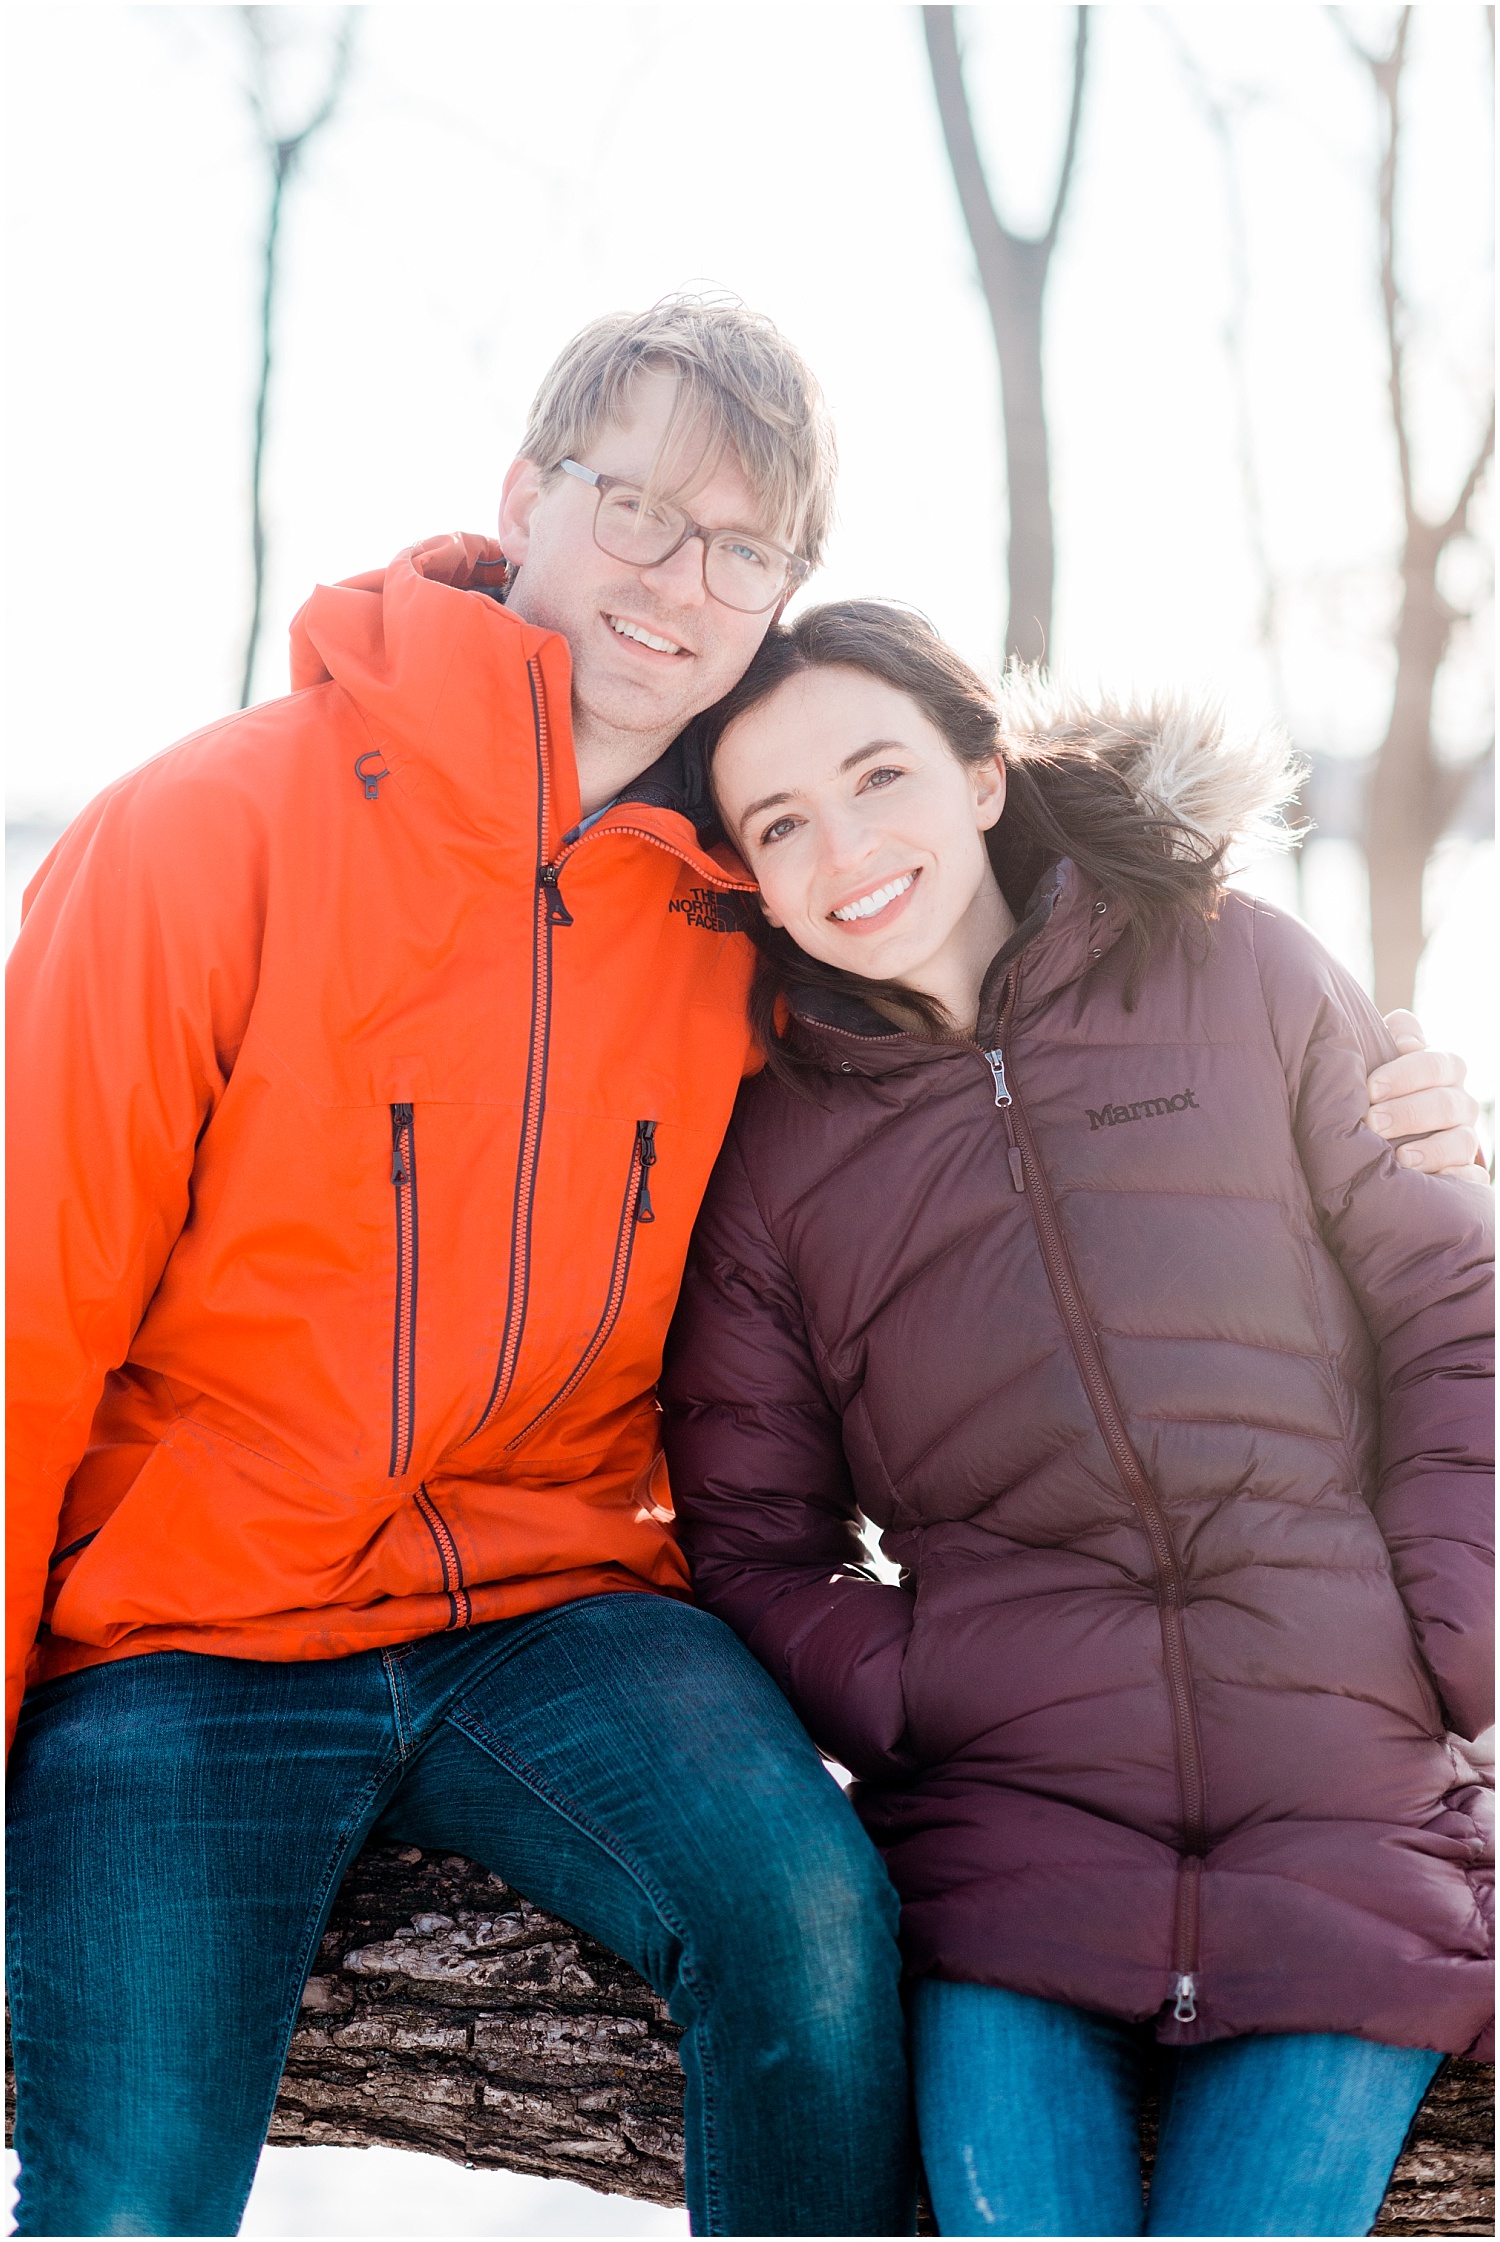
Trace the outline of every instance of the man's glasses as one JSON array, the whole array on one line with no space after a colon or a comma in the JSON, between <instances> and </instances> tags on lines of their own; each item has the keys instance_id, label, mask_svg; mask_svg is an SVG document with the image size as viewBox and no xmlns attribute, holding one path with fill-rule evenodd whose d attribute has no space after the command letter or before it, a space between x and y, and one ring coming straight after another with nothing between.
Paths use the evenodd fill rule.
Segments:
<instances>
[{"instance_id":1,"label":"man's glasses","mask_svg":"<svg viewBox=\"0 0 1500 2242\"><path fill-rule=\"evenodd\" d=\"M562 471L596 489L595 544L610 557L645 569L661 565L695 537L702 540L704 582L708 593L728 607L746 613L761 613L787 598L810 572L810 562L766 540L738 530L712 530L694 522L683 510L665 501L646 502L640 485L590 469L569 458L558 463Z\"/></svg>"}]
</instances>

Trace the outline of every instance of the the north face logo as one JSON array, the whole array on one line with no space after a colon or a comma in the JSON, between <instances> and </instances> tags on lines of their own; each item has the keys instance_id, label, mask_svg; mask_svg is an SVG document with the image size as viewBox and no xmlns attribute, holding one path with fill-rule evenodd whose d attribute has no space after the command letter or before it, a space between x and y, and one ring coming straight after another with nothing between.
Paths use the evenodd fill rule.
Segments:
<instances>
[{"instance_id":1,"label":"the north face logo","mask_svg":"<svg viewBox=\"0 0 1500 2242\"><path fill-rule=\"evenodd\" d=\"M1139 1101L1129 1104L1106 1105L1102 1110L1087 1109L1092 1130L1188 1109L1199 1110L1193 1092L1189 1089L1172 1096Z\"/></svg>"},{"instance_id":2,"label":"the north face logo","mask_svg":"<svg viewBox=\"0 0 1500 2242\"><path fill-rule=\"evenodd\" d=\"M732 933L740 930L735 896L712 889L699 887L669 901L668 910L683 915L693 927L717 933Z\"/></svg>"}]
</instances>

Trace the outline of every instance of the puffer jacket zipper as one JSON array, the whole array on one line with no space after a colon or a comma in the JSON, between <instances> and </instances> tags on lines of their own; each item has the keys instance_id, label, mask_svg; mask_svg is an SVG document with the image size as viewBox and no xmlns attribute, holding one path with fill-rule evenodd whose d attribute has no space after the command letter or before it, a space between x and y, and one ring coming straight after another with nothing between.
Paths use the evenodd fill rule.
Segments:
<instances>
[{"instance_id":1,"label":"puffer jacket zipper","mask_svg":"<svg viewBox=\"0 0 1500 2242\"><path fill-rule=\"evenodd\" d=\"M1180 1800L1182 1849L1174 1916L1170 1995L1176 2022L1193 2022L1197 2016L1199 1911L1202 1865L1207 1843L1206 1794L1202 1750L1184 1627L1185 1584L1181 1563L1157 1494L1136 1452L1082 1298L1048 1178L1028 1118L1005 1068L1003 1049L1019 994L1020 966L1006 978L1000 1032L992 1048L983 1051L1010 1139L1010 1165L1018 1188L1027 1192L1044 1264L1099 1429L1123 1485L1141 1519L1152 1555L1165 1668L1171 1705Z\"/></svg>"},{"instance_id":2,"label":"puffer jacket zipper","mask_svg":"<svg viewBox=\"0 0 1500 2242\"><path fill-rule=\"evenodd\" d=\"M390 1108L391 1132L391 1181L395 1195L396 1272L389 1477L400 1477L409 1468L414 1438L415 1370L418 1264L418 1210L413 1108L410 1103L393 1103Z\"/></svg>"},{"instance_id":3,"label":"puffer jacket zipper","mask_svg":"<svg viewBox=\"0 0 1500 2242\"><path fill-rule=\"evenodd\" d=\"M649 1172L657 1161L655 1120L637 1121L605 1303L598 1322L586 1348L560 1388L506 1445L509 1451L518 1447L571 1396L598 1358L613 1331L623 1305L637 1228L655 1221L649 1186Z\"/></svg>"},{"instance_id":4,"label":"puffer jacket zipper","mask_svg":"<svg viewBox=\"0 0 1500 2242\"><path fill-rule=\"evenodd\" d=\"M440 1564L442 1588L449 1606L449 1629L465 1628L472 1622L472 1602L463 1582L462 1566L456 1542L450 1527L424 1484L418 1488L414 1499L432 1538Z\"/></svg>"}]
</instances>

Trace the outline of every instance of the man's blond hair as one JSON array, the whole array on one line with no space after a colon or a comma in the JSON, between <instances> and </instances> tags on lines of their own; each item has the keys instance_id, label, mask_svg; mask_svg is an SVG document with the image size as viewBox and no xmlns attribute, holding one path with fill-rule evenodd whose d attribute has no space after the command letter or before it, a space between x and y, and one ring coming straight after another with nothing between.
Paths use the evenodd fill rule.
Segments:
<instances>
[{"instance_id":1,"label":"man's blond hair","mask_svg":"<svg viewBox=\"0 0 1500 2242\"><path fill-rule=\"evenodd\" d=\"M675 374L678 395L651 480L658 490L666 488L689 443L694 471L730 449L760 503L764 533L785 541L813 565L819 561L831 527L836 461L834 431L819 387L808 366L769 319L732 298L675 293L642 313L611 313L592 322L567 344L540 385L522 441L521 454L550 474L565 457L581 458L601 427L628 417L633 385L644 372Z\"/></svg>"}]
</instances>

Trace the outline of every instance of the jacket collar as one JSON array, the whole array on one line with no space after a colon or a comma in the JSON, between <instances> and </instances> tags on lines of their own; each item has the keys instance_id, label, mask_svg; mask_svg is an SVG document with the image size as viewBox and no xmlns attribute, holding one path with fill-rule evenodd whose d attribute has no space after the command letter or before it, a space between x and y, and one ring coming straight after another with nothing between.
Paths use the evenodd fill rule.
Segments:
<instances>
[{"instance_id":1,"label":"jacket collar","mask_svg":"<svg viewBox=\"0 0 1500 2242\"><path fill-rule=\"evenodd\" d=\"M564 637L525 622L502 604L505 557L495 541L457 533L413 546L383 570L315 590L292 624L292 689L335 683L358 709L377 760L367 765L406 793L433 795L470 828L497 833L513 824L516 728L534 729L536 690L545 708L541 730L549 800L544 855L553 856L580 820L580 801L571 727L571 660ZM623 826L657 840L719 886L754 886L721 841L691 728L617 799L585 839Z\"/></svg>"},{"instance_id":2,"label":"jacket collar","mask_svg":"<svg viewBox=\"0 0 1500 2242\"><path fill-rule=\"evenodd\" d=\"M817 1063L838 1071L878 1074L949 1056L990 1040L997 1032L1013 968L1017 968L1015 1018L1029 1017L1100 962L1128 926L1128 911L1064 858L1055 863L1036 884L1023 919L988 967L981 990L977 1037L944 1043L899 1030L853 990L806 989L792 992L791 1007L797 1042Z\"/></svg>"}]
</instances>

